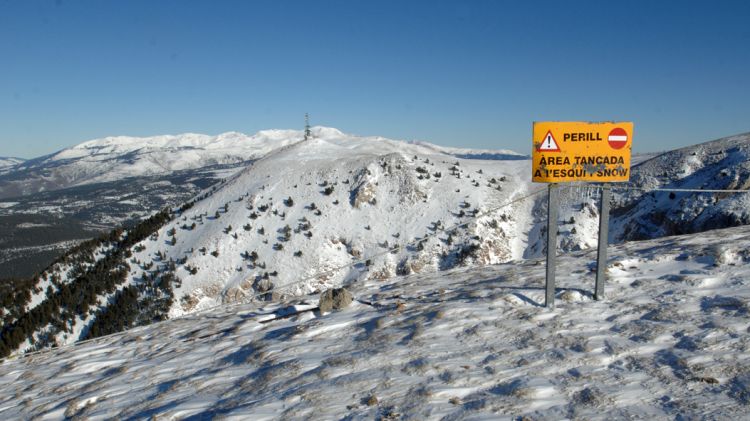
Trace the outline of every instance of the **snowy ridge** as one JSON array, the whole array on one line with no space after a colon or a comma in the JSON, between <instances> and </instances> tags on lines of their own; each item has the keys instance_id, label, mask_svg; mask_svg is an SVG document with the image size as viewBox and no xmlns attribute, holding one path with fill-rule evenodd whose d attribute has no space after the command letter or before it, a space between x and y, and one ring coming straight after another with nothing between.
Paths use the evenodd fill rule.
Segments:
<instances>
[{"instance_id":1,"label":"snowy ridge","mask_svg":"<svg viewBox=\"0 0 750 421\"><path fill-rule=\"evenodd\" d=\"M181 170L199 168L215 165L247 162L262 156L275 149L302 140L303 132L288 130L266 130L250 136L235 132L229 132L214 136L196 134L168 135L141 138L121 136L92 140L47 156L27 161L0 176L0 197L18 196L40 191L55 190L68 187L117 180L129 177L159 175Z\"/></svg>"},{"instance_id":2,"label":"snowy ridge","mask_svg":"<svg viewBox=\"0 0 750 421\"><path fill-rule=\"evenodd\" d=\"M609 238L610 244L704 231L720 228L750 224L750 193L709 193L670 191L670 189L729 190L747 190L750 186L750 132L655 155L635 156L631 180L627 183L612 185L612 196ZM561 188L558 230L558 245L564 251L580 250L596 246L598 229L600 194L596 187L586 184L571 183ZM546 199L539 198L534 209L536 225L532 227L525 257L541 256L545 251L545 227L542 222L546 216ZM662 188L666 191L650 191Z\"/></svg>"},{"instance_id":3,"label":"snowy ridge","mask_svg":"<svg viewBox=\"0 0 750 421\"><path fill-rule=\"evenodd\" d=\"M24 162L26 160L21 158L7 157L0 157L0 171L6 170L9 167L11 167Z\"/></svg>"},{"instance_id":4,"label":"snowy ridge","mask_svg":"<svg viewBox=\"0 0 750 421\"><path fill-rule=\"evenodd\" d=\"M485 149L474 149L450 147L441 146L422 141L412 141L410 143L422 146L437 152L446 154L465 159L504 160L521 159L529 159L529 155L523 155L511 150L499 149L501 150Z\"/></svg>"},{"instance_id":5,"label":"snowy ridge","mask_svg":"<svg viewBox=\"0 0 750 421\"><path fill-rule=\"evenodd\" d=\"M116 180L127 177L158 175L181 170L200 168L213 165L242 163L264 156L275 149L301 141L304 137L303 131L274 129L261 131L251 136L236 132L227 132L214 136L192 133L146 137L114 136L91 140L50 155L26 161L14 158L0 158L0 198L17 196L69 187ZM523 155L504 150L474 150L442 147L424 142L413 142L422 153L453 155L459 157L481 159L524 159ZM317 139L360 139L364 142L403 143L376 136L357 136L346 134L335 128L317 126L310 130Z\"/></svg>"},{"instance_id":6,"label":"snowy ridge","mask_svg":"<svg viewBox=\"0 0 750 421\"><path fill-rule=\"evenodd\" d=\"M286 304L252 303L143 327L76 346L6 361L0 367L0 415L4 418L165 418L169 419L226 417L241 419L486 419L526 417L533 419L743 419L750 404L750 350L748 312L750 308L750 227L631 243L610 248L606 301L592 301L594 252L577 252L559 258L557 306L553 312L542 308L544 267L535 261L456 269L438 274L417 274L383 281L373 279L349 285L356 302L342 311L321 315L314 301L300 300Z\"/></svg>"},{"instance_id":7,"label":"snowy ridge","mask_svg":"<svg viewBox=\"0 0 750 421\"><path fill-rule=\"evenodd\" d=\"M614 198L613 216L615 220L612 231L614 241L653 238L670 235L703 231L711 229L750 224L750 194L717 194L682 192L652 192L636 190L616 194ZM642 163L633 169L633 176L629 185L648 190L656 188L745 190L750 188L750 132L664 153Z\"/></svg>"}]
</instances>

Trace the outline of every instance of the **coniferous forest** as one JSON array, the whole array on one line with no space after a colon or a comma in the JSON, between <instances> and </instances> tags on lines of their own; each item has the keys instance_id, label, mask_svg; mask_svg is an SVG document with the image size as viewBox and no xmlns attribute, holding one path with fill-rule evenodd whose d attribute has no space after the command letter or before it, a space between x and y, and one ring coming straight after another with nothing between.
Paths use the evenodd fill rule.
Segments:
<instances>
[{"instance_id":1,"label":"coniferous forest","mask_svg":"<svg viewBox=\"0 0 750 421\"><path fill-rule=\"evenodd\" d=\"M29 279L4 281L0 283L0 319L2 323L0 338L0 357L6 357L26 341L32 345L31 350L57 346L55 337L61 333L71 333L76 317L93 320L80 334L80 339L88 339L121 331L133 327L163 320L173 300L172 283L179 282L173 274L174 265L165 264L155 265L134 284L120 287L126 280L129 269L126 259L131 257L130 248L150 236L176 215L169 209L164 209L151 217L128 228L118 228L97 238L83 242L59 258L43 272ZM42 301L31 307L32 294L44 293ZM38 285L45 279L50 280L45 292ZM191 202L179 209L178 215L193 206ZM60 268L67 268L67 273L60 273ZM105 303L101 298L105 293L108 298Z\"/></svg>"}]
</instances>

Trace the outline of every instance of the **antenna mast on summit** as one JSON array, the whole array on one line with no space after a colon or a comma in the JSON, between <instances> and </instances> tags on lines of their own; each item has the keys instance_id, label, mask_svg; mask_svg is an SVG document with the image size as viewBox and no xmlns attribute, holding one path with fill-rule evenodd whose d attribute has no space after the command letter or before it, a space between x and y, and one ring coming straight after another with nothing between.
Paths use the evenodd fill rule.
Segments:
<instances>
[{"instance_id":1,"label":"antenna mast on summit","mask_svg":"<svg viewBox=\"0 0 750 421\"><path fill-rule=\"evenodd\" d=\"M304 140L308 140L312 137L311 132L309 121L309 114L305 112L305 125Z\"/></svg>"}]
</instances>

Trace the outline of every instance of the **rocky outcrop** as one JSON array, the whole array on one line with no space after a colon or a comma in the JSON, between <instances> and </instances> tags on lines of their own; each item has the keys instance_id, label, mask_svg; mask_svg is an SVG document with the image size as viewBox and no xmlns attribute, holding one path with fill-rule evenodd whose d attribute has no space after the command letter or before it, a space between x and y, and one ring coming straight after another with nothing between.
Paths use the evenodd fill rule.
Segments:
<instances>
[{"instance_id":1,"label":"rocky outcrop","mask_svg":"<svg viewBox=\"0 0 750 421\"><path fill-rule=\"evenodd\" d=\"M340 310L350 305L353 299L352 294L344 288L333 288L325 291L321 294L319 302L319 308L321 313L329 312L333 310Z\"/></svg>"}]
</instances>

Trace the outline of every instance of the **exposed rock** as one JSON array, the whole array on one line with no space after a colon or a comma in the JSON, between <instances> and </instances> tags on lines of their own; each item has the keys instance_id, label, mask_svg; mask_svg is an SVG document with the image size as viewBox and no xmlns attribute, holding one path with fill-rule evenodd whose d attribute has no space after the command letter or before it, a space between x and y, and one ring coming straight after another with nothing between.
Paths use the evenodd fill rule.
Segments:
<instances>
[{"instance_id":1,"label":"exposed rock","mask_svg":"<svg viewBox=\"0 0 750 421\"><path fill-rule=\"evenodd\" d=\"M368 279L378 280L379 281L383 281L392 277L396 275L396 266L389 264L385 264L381 269L377 270L373 270L368 277Z\"/></svg>"},{"instance_id":2,"label":"exposed rock","mask_svg":"<svg viewBox=\"0 0 750 421\"><path fill-rule=\"evenodd\" d=\"M376 195L374 186L370 183L365 183L353 191L351 195L351 202L353 207L358 208L362 207L363 204L368 204L373 205L377 202L375 201Z\"/></svg>"},{"instance_id":3,"label":"exposed rock","mask_svg":"<svg viewBox=\"0 0 750 421\"><path fill-rule=\"evenodd\" d=\"M198 304L200 300L196 297L191 294L192 295L187 295L182 298L181 303L183 311L188 312L192 311Z\"/></svg>"},{"instance_id":4,"label":"exposed rock","mask_svg":"<svg viewBox=\"0 0 750 421\"><path fill-rule=\"evenodd\" d=\"M250 290L252 287L252 282L249 280L251 279L246 279L240 283L239 287L244 290Z\"/></svg>"},{"instance_id":5,"label":"exposed rock","mask_svg":"<svg viewBox=\"0 0 750 421\"><path fill-rule=\"evenodd\" d=\"M585 387L585 388L573 394L573 401L581 405L586 406L594 406L598 405L603 402L605 398L601 391L595 387Z\"/></svg>"},{"instance_id":6,"label":"exposed rock","mask_svg":"<svg viewBox=\"0 0 750 421\"><path fill-rule=\"evenodd\" d=\"M239 288L231 288L226 291L223 302L226 304L230 304L242 302L246 294Z\"/></svg>"},{"instance_id":7,"label":"exposed rock","mask_svg":"<svg viewBox=\"0 0 750 421\"><path fill-rule=\"evenodd\" d=\"M321 312L329 312L332 310L340 310L350 305L353 298L351 293L344 288L333 288L325 291L321 294L319 302L319 308Z\"/></svg>"},{"instance_id":8,"label":"exposed rock","mask_svg":"<svg viewBox=\"0 0 750 421\"><path fill-rule=\"evenodd\" d=\"M207 297L214 298L218 298L222 292L223 288L222 284L216 283L210 283L212 284L205 285L201 288L201 292Z\"/></svg>"},{"instance_id":9,"label":"exposed rock","mask_svg":"<svg viewBox=\"0 0 750 421\"><path fill-rule=\"evenodd\" d=\"M261 278L255 282L255 288L258 292L263 293L268 291L272 289L274 285L273 284L269 279L265 279Z\"/></svg>"}]
</instances>

